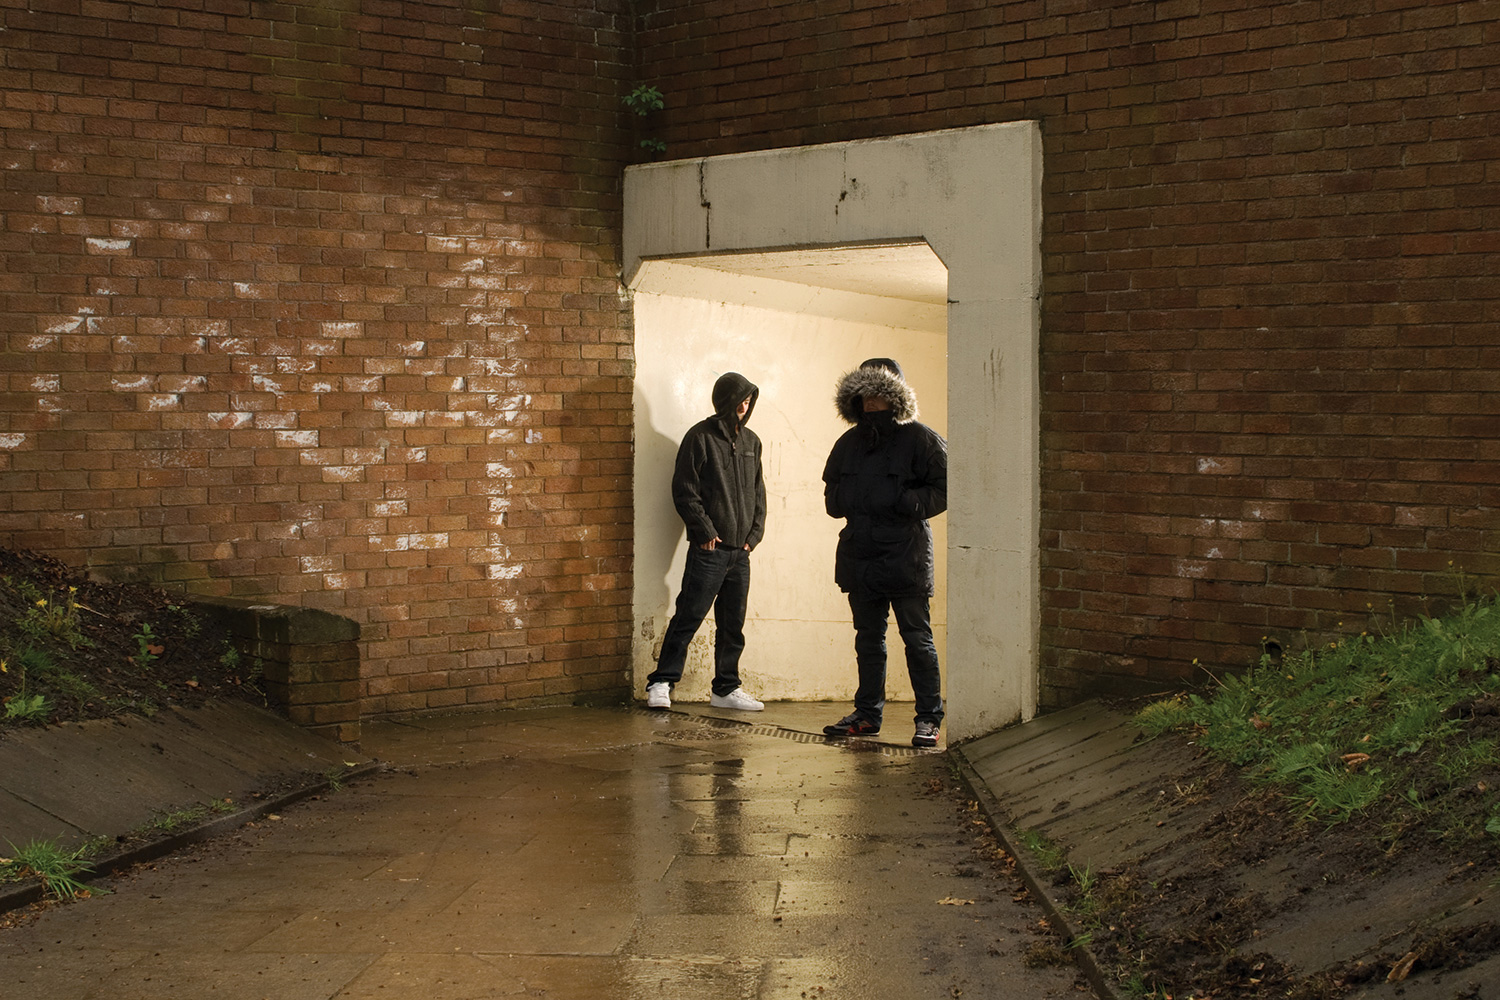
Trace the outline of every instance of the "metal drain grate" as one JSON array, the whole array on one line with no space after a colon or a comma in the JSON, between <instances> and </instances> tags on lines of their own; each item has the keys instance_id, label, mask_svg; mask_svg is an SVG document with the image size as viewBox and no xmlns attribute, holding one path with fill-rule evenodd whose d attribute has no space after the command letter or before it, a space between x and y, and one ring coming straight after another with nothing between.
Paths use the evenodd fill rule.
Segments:
<instances>
[{"instance_id":1,"label":"metal drain grate","mask_svg":"<svg viewBox=\"0 0 1500 1000\"><path fill-rule=\"evenodd\" d=\"M807 744L826 744L834 748L853 753L878 753L884 756L897 757L915 756L942 753L939 749L895 746L876 741L857 739L831 740L821 735L802 732L769 725L760 725L709 716L686 716L692 723L713 730L735 730L736 735L767 736ZM695 736L683 730L661 735L660 739L687 740L697 738L723 738L718 736ZM661 710L633 708L625 710L638 714L656 716L661 714Z\"/></svg>"}]
</instances>

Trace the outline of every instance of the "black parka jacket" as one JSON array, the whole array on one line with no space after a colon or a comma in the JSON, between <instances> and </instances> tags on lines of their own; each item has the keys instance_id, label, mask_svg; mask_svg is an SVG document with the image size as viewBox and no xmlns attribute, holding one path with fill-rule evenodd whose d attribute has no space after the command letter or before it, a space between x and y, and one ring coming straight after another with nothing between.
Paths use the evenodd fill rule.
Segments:
<instances>
[{"instance_id":1,"label":"black parka jacket","mask_svg":"<svg viewBox=\"0 0 1500 1000\"><path fill-rule=\"evenodd\" d=\"M762 468L762 445L757 435L744 426L752 414L760 390L740 373L728 372L715 381L712 397L716 415L702 420L687 431L678 450L672 482L673 505L685 523L690 544L699 545L717 536L725 546L754 549L763 537L766 511L766 496ZM748 397L751 402L743 421L735 415L739 404Z\"/></svg>"},{"instance_id":2,"label":"black parka jacket","mask_svg":"<svg viewBox=\"0 0 1500 1000\"><path fill-rule=\"evenodd\" d=\"M842 591L864 596L893 597L934 595L934 540L927 519L946 511L947 448L942 436L917 421L916 395L902 378L882 368L860 368L841 377L834 400L842 417L855 425L835 442L823 474L827 514L847 521L839 536L834 579ZM894 420L883 434L872 433L862 412L862 397L872 394L891 401Z\"/></svg>"}]
</instances>

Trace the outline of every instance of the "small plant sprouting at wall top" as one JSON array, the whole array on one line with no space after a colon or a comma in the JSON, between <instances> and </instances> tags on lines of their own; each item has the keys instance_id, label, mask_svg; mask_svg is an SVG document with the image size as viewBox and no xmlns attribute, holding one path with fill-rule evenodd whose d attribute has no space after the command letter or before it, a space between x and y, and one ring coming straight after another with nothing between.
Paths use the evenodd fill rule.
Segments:
<instances>
[{"instance_id":1,"label":"small plant sprouting at wall top","mask_svg":"<svg viewBox=\"0 0 1500 1000\"><path fill-rule=\"evenodd\" d=\"M664 96L658 88L652 85L640 84L621 98L622 102L639 117L644 118L657 111L662 110L665 106ZM639 147L658 155L666 151L666 143L658 137L646 137L639 140Z\"/></svg>"},{"instance_id":2,"label":"small plant sprouting at wall top","mask_svg":"<svg viewBox=\"0 0 1500 1000\"><path fill-rule=\"evenodd\" d=\"M641 84L622 98L622 102L637 114L644 117L653 111L660 110L664 107L664 99L660 90L654 86Z\"/></svg>"}]
</instances>

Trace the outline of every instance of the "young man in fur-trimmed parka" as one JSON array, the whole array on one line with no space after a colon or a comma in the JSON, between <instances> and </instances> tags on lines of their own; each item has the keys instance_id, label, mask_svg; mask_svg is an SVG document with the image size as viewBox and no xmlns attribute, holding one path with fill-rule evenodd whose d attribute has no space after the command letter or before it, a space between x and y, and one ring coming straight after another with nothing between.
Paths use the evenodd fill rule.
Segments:
<instances>
[{"instance_id":1,"label":"young man in fur-trimmed parka","mask_svg":"<svg viewBox=\"0 0 1500 1000\"><path fill-rule=\"evenodd\" d=\"M824 470L825 504L829 516L846 519L836 550L835 581L848 596L853 620L858 677L853 713L823 730L829 737L875 735L881 728L886 680L886 625L889 612L894 611L916 700L914 746L936 746L944 712L938 659L931 626L930 599L934 592L934 542L928 519L946 511L947 446L943 438L919 421L916 396L895 360L875 357L840 378L834 399L840 416L853 426L836 441Z\"/></svg>"}]
</instances>

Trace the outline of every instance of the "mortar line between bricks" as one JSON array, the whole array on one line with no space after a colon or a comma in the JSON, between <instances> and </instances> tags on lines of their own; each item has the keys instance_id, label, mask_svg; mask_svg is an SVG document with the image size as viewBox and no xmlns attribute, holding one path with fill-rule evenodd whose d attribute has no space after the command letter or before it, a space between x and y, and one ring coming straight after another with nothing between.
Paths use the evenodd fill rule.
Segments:
<instances>
[{"instance_id":1,"label":"mortar line between bricks","mask_svg":"<svg viewBox=\"0 0 1500 1000\"><path fill-rule=\"evenodd\" d=\"M193 844L238 829L247 823L284 808L331 787L334 782L325 778L224 816L214 818L164 838L91 861L86 872L90 878L104 878L139 864L159 858ZM39 881L0 891L0 914L39 901L45 897L43 886ZM378 761L371 761L339 776L338 781L343 784L385 769L386 765Z\"/></svg>"},{"instance_id":2,"label":"mortar line between bricks","mask_svg":"<svg viewBox=\"0 0 1500 1000\"><path fill-rule=\"evenodd\" d=\"M1085 944L1073 944L1079 935L1062 904L1050 894L1050 881L1037 871L1029 852L1022 847L1004 819L1000 804L959 747L952 747L948 752L960 777L979 805L1002 848L1012 857L1024 883L1038 900L1054 927L1062 933L1070 944L1068 948L1101 1000L1124 1000L1116 990L1089 946Z\"/></svg>"}]
</instances>

